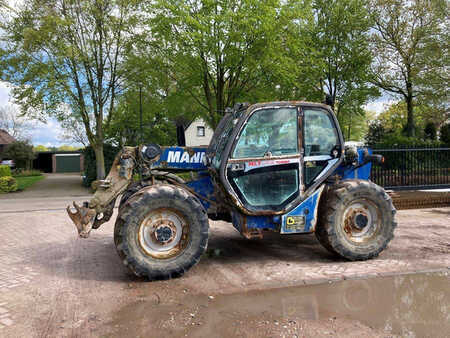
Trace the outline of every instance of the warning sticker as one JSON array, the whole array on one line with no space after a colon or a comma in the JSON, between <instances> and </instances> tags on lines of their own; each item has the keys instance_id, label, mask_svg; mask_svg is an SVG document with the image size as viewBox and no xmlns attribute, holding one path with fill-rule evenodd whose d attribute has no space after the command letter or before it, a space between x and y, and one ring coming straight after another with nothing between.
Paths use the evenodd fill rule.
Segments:
<instances>
[{"instance_id":1,"label":"warning sticker","mask_svg":"<svg viewBox=\"0 0 450 338\"><path fill-rule=\"evenodd\" d=\"M300 230L304 229L305 225L305 217L303 216L288 216L286 219L286 230Z\"/></svg>"},{"instance_id":2,"label":"warning sticker","mask_svg":"<svg viewBox=\"0 0 450 338\"><path fill-rule=\"evenodd\" d=\"M278 165L295 163L299 163L299 158L290 158L292 159L288 159L268 160L260 160L250 161L245 164L245 172L246 172L253 169L261 168L265 167Z\"/></svg>"}]
</instances>

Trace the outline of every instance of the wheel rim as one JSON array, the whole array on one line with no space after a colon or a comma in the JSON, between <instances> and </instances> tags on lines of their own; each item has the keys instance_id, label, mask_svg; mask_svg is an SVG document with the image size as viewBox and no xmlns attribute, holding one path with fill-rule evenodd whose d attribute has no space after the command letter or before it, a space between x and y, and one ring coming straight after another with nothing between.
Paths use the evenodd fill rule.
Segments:
<instances>
[{"instance_id":1,"label":"wheel rim","mask_svg":"<svg viewBox=\"0 0 450 338\"><path fill-rule=\"evenodd\" d=\"M189 226L185 218L173 209L167 208L152 210L141 223L139 227L138 238L139 245L145 254L152 257L160 259L165 259L174 257L180 254L186 247L188 242Z\"/></svg>"},{"instance_id":2,"label":"wheel rim","mask_svg":"<svg viewBox=\"0 0 450 338\"><path fill-rule=\"evenodd\" d=\"M378 207L372 202L368 200L361 199L352 202L346 209L344 214L343 229L345 235L348 240L355 243L366 243L375 237L380 229L381 219Z\"/></svg>"}]
</instances>

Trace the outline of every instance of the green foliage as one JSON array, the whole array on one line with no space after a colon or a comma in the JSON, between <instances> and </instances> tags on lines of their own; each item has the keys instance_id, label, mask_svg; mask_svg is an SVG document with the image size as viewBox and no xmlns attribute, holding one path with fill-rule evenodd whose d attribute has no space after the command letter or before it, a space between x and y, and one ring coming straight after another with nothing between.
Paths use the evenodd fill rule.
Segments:
<instances>
[{"instance_id":1,"label":"green foliage","mask_svg":"<svg viewBox=\"0 0 450 338\"><path fill-rule=\"evenodd\" d=\"M42 176L42 172L38 170L28 170L16 169L15 171L14 169L13 176L16 177L27 177L38 176Z\"/></svg>"},{"instance_id":2,"label":"green foliage","mask_svg":"<svg viewBox=\"0 0 450 338\"><path fill-rule=\"evenodd\" d=\"M18 185L16 181L16 179L11 176L3 176L5 177L0 177L0 192L6 193L15 191L18 189Z\"/></svg>"},{"instance_id":3,"label":"green foliage","mask_svg":"<svg viewBox=\"0 0 450 338\"><path fill-rule=\"evenodd\" d=\"M407 113L407 106L405 102L400 101L389 106L388 108L378 115L377 119L370 126L366 139L370 144L383 143L385 138L388 137L394 141L391 142L400 142L400 140L407 142L404 144L414 144L414 142L418 144L428 144L421 141L432 141L436 140L436 123L443 120L442 116L439 117L435 116L435 108L425 105L418 105L414 107L416 136L414 137L406 137Z\"/></svg>"},{"instance_id":4,"label":"green foliage","mask_svg":"<svg viewBox=\"0 0 450 338\"><path fill-rule=\"evenodd\" d=\"M363 115L361 107L369 98L377 96L379 91L369 85L369 71L372 60L372 55L369 45L368 37L372 22L370 15L365 6L366 2L361 0L313 0L314 22L312 28L308 27L305 29L311 29L314 53L308 57L308 61L312 63L309 81L316 81L317 89L331 96L336 103L335 110L338 116L342 114Z\"/></svg>"},{"instance_id":5,"label":"green foliage","mask_svg":"<svg viewBox=\"0 0 450 338\"><path fill-rule=\"evenodd\" d=\"M34 146L33 149L36 152L44 152L49 151L49 148L45 147L47 146L41 145L36 145L38 146Z\"/></svg>"},{"instance_id":6,"label":"green foliage","mask_svg":"<svg viewBox=\"0 0 450 338\"><path fill-rule=\"evenodd\" d=\"M7 165L0 165L0 177L11 176L11 170L9 166Z\"/></svg>"},{"instance_id":7,"label":"green foliage","mask_svg":"<svg viewBox=\"0 0 450 338\"><path fill-rule=\"evenodd\" d=\"M414 147L412 146L421 147L438 147L442 146L442 142L435 140L424 140L413 137L403 136L405 135L391 134L387 134L374 146L377 148L382 148L386 147L387 148L399 146L408 147Z\"/></svg>"},{"instance_id":8,"label":"green foliage","mask_svg":"<svg viewBox=\"0 0 450 338\"><path fill-rule=\"evenodd\" d=\"M13 86L12 94L24 113L32 117L45 120L49 115L63 121L75 119L82 122L87 138L92 146L104 143L103 137L113 113L117 95L127 74L122 64L128 50L137 36L139 12L138 8L140 1L132 0L90 0L80 1L48 0L31 0L24 2L13 11L4 9L0 29L2 40L0 48L0 65L2 79L10 82ZM98 156L99 176L104 173L103 156Z\"/></svg>"},{"instance_id":9,"label":"green foliage","mask_svg":"<svg viewBox=\"0 0 450 338\"><path fill-rule=\"evenodd\" d=\"M370 120L374 113L365 111L361 114L341 114L337 116L345 141L364 141L365 136L369 133L369 125L368 120Z\"/></svg>"},{"instance_id":10,"label":"green foliage","mask_svg":"<svg viewBox=\"0 0 450 338\"><path fill-rule=\"evenodd\" d=\"M375 120L371 122L370 122L368 127L368 131L366 136L365 139L366 143L371 146L382 142L386 135L386 130L383 124L380 120Z\"/></svg>"},{"instance_id":11,"label":"green foliage","mask_svg":"<svg viewBox=\"0 0 450 338\"><path fill-rule=\"evenodd\" d=\"M151 89L143 91L142 106L142 141L140 133L139 100L139 91L136 92L132 87L120 99L115 112L114 116L106 133L106 139L110 142L118 145L122 147L126 145L131 146L135 146L141 143L154 143L162 145L172 145L176 144L176 124L177 114L181 113L175 109L169 109L158 95L154 95ZM189 114L184 115L187 118Z\"/></svg>"},{"instance_id":12,"label":"green foliage","mask_svg":"<svg viewBox=\"0 0 450 338\"><path fill-rule=\"evenodd\" d=\"M78 147L76 147L68 145L62 145L57 148L58 151L75 151L81 149Z\"/></svg>"},{"instance_id":13,"label":"green foliage","mask_svg":"<svg viewBox=\"0 0 450 338\"><path fill-rule=\"evenodd\" d=\"M424 129L424 133L425 139L432 140L436 140L437 132L436 126L431 122L428 122L425 127Z\"/></svg>"},{"instance_id":14,"label":"green foliage","mask_svg":"<svg viewBox=\"0 0 450 338\"><path fill-rule=\"evenodd\" d=\"M375 58L373 65L373 83L403 100L407 107L407 122L404 130L408 136L415 136L416 130L416 119L414 107L420 102L433 106L439 110L443 109L448 103L448 88L442 83L449 83L448 62L448 43L449 21L447 16L448 10L448 1L442 0L425 1L419 0L406 1L400 0L370 0L370 7L375 23L372 39Z\"/></svg>"},{"instance_id":15,"label":"green foliage","mask_svg":"<svg viewBox=\"0 0 450 338\"><path fill-rule=\"evenodd\" d=\"M27 141L17 141L8 145L3 155L4 157L9 158L13 160L17 168L24 168L29 169L31 166L31 162L36 156L33 150L33 146Z\"/></svg>"},{"instance_id":16,"label":"green foliage","mask_svg":"<svg viewBox=\"0 0 450 338\"><path fill-rule=\"evenodd\" d=\"M450 123L445 123L440 129L440 138L441 142L442 142L448 146L450 146Z\"/></svg>"},{"instance_id":17,"label":"green foliage","mask_svg":"<svg viewBox=\"0 0 450 338\"><path fill-rule=\"evenodd\" d=\"M298 11L303 1L294 3L288 2L283 5L279 0L264 1L248 0L239 1L235 0L199 1L181 2L177 0L157 0L154 5L147 8L150 19L148 23L151 32L145 45L147 52L136 51L142 61L152 55L153 68L162 71L158 78L162 85L159 93L174 100L179 110L189 112L192 108L184 102L187 93L194 105L194 112L202 113L204 119L214 128L218 123L226 107L231 106L237 101L253 101L276 98L271 90L276 86L271 80L275 73L284 72L288 74L293 65L286 63L283 43L286 36L286 28L294 18L301 22L304 13Z\"/></svg>"},{"instance_id":18,"label":"green foliage","mask_svg":"<svg viewBox=\"0 0 450 338\"><path fill-rule=\"evenodd\" d=\"M90 187L92 182L97 179L97 169L94 150L90 145L83 150L84 158L84 176L83 183L86 187ZM105 159L105 165L106 173L108 173L117 154L119 150L118 148L108 144L104 144L103 148Z\"/></svg>"}]
</instances>

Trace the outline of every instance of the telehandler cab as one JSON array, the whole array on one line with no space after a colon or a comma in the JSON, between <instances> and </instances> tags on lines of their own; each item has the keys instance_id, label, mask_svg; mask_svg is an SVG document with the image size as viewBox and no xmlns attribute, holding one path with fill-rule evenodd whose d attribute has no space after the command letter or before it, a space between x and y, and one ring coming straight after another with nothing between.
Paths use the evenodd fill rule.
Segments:
<instances>
[{"instance_id":1,"label":"telehandler cab","mask_svg":"<svg viewBox=\"0 0 450 338\"><path fill-rule=\"evenodd\" d=\"M331 252L350 260L363 260L375 257L384 249L392 238L396 224L394 218L396 211L390 198L383 189L369 180L371 163L384 160L380 155L372 155L369 149L345 147L341 131L334 113L327 105L304 102L273 102L251 105L238 104L227 112L216 129L208 148L166 147L150 144L123 148L118 154L106 179L98 182L98 187L92 199L80 207L74 201L75 213L68 206L67 211L76 226L80 237L88 237L89 233L111 218L116 200L121 195L114 232L114 241L119 255L126 266L137 275L155 279L169 278L181 275L199 261L208 244L209 219L229 221L246 239L261 238L266 230L287 234L315 233L320 243ZM192 179L186 182L177 173L190 172ZM139 174L140 180L135 182L135 174Z\"/></svg>"}]
</instances>

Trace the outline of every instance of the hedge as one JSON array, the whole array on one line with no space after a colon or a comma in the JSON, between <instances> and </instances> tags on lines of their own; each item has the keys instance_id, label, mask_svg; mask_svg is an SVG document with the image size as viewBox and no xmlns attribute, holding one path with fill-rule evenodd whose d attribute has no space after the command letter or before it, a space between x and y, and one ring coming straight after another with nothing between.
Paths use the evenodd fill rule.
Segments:
<instances>
[{"instance_id":1,"label":"hedge","mask_svg":"<svg viewBox=\"0 0 450 338\"><path fill-rule=\"evenodd\" d=\"M0 165L0 177L11 176L12 176L11 174L11 170L9 166L7 165Z\"/></svg>"},{"instance_id":2,"label":"hedge","mask_svg":"<svg viewBox=\"0 0 450 338\"><path fill-rule=\"evenodd\" d=\"M16 179L11 176L3 176L5 177L0 177L0 192L2 192L6 193L15 191L18 189L18 185Z\"/></svg>"},{"instance_id":3,"label":"hedge","mask_svg":"<svg viewBox=\"0 0 450 338\"><path fill-rule=\"evenodd\" d=\"M417 138L413 137L409 137L398 135L385 135L381 141L377 143L370 146L370 147L375 149L386 148L395 148L400 146L403 147L415 147L419 148L426 147L441 147L445 146L443 143L437 140L424 140Z\"/></svg>"}]
</instances>

